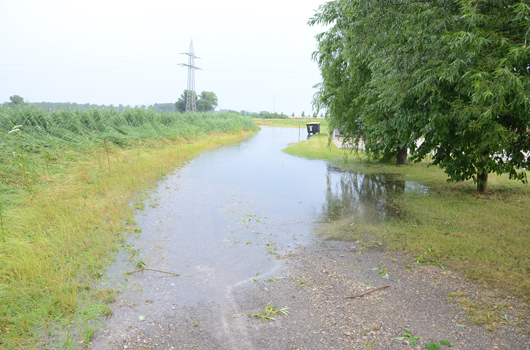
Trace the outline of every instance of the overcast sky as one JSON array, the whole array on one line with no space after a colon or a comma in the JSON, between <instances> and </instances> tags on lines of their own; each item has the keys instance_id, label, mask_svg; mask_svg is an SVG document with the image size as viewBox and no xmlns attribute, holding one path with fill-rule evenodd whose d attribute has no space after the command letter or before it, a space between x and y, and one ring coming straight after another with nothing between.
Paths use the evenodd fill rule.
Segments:
<instances>
[{"instance_id":1,"label":"overcast sky","mask_svg":"<svg viewBox=\"0 0 530 350\"><path fill-rule=\"evenodd\" d=\"M9 96L20 95L28 102L68 102L125 105L147 105L157 103L175 102L187 86L187 69L178 63L187 63L187 56L180 53L188 52L191 38L198 58L194 64L202 69L195 72L196 92L213 91L218 95L219 109L282 112L291 115L312 112L311 101L315 90L313 86L321 80L318 67L310 58L316 47L315 35L323 29L310 27L306 24L323 0L273 0L263 1L223 0L172 0L129 1L113 0L0 0L0 102L9 101Z\"/></svg>"}]
</instances>

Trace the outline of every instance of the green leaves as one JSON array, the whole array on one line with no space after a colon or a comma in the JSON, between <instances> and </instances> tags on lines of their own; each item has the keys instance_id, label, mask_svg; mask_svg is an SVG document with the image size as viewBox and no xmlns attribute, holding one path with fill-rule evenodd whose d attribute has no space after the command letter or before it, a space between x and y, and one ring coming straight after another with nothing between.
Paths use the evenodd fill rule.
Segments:
<instances>
[{"instance_id":1,"label":"green leaves","mask_svg":"<svg viewBox=\"0 0 530 350\"><path fill-rule=\"evenodd\" d=\"M449 342L444 340L440 340L440 342L431 342L427 344L424 348L424 349L431 350L439 350L441 345L448 347L452 347L452 344ZM407 339L411 345L417 345L419 339L420 341L421 337L414 337L411 332L407 330L403 330L404 336L402 337L396 337L397 340L402 340Z\"/></svg>"},{"instance_id":2,"label":"green leaves","mask_svg":"<svg viewBox=\"0 0 530 350\"><path fill-rule=\"evenodd\" d=\"M530 102L530 48L526 45L530 35L529 4L500 1L504 5L482 7L481 2L451 1L401 2L397 7L386 1L338 0L321 5L309 25L320 24L328 27L327 31L317 36L318 49L313 55L323 75L314 99L315 109L325 109L332 128L340 129L358 145L363 140L366 151L375 156L394 156L399 149L408 148L414 162L432 156L432 163L444 169L452 182L473 179L479 190L485 188L487 177L477 176L483 173L509 174L510 178L526 181L526 174L519 169L530 167L530 160L520 155L530 151L530 116L527 112Z\"/></svg>"},{"instance_id":3,"label":"green leaves","mask_svg":"<svg viewBox=\"0 0 530 350\"><path fill-rule=\"evenodd\" d=\"M177 102L174 104L178 112L184 113L186 109L186 104L188 93L193 94L193 97L196 101L197 112L210 112L214 110L218 105L218 100L216 94L213 92L209 92L203 91L199 96L193 91L188 92L188 90L184 90Z\"/></svg>"},{"instance_id":4,"label":"green leaves","mask_svg":"<svg viewBox=\"0 0 530 350\"><path fill-rule=\"evenodd\" d=\"M402 337L396 337L397 340L402 340L407 339L411 345L417 345L419 339L421 339L421 337L416 337L412 336L411 332L407 330L403 330L404 336Z\"/></svg>"},{"instance_id":5,"label":"green leaves","mask_svg":"<svg viewBox=\"0 0 530 350\"><path fill-rule=\"evenodd\" d=\"M428 344L427 344L425 348L423 349L432 350L439 350L440 348L440 344L436 343L432 343L432 342Z\"/></svg>"},{"instance_id":6,"label":"green leaves","mask_svg":"<svg viewBox=\"0 0 530 350\"><path fill-rule=\"evenodd\" d=\"M424 349L431 350L439 350L441 345L448 347L452 347L452 344L449 342L441 339L439 343L433 342L428 343L424 348Z\"/></svg>"},{"instance_id":7,"label":"green leaves","mask_svg":"<svg viewBox=\"0 0 530 350\"><path fill-rule=\"evenodd\" d=\"M414 263L420 264L431 265L436 265L443 269L445 269L446 268L444 264L439 262L434 258L435 252L431 246L423 253L414 259Z\"/></svg>"},{"instance_id":8,"label":"green leaves","mask_svg":"<svg viewBox=\"0 0 530 350\"><path fill-rule=\"evenodd\" d=\"M387 278L388 280L389 276L388 273L387 268L381 265L378 265L377 269L379 270L378 274L380 277Z\"/></svg>"},{"instance_id":9,"label":"green leaves","mask_svg":"<svg viewBox=\"0 0 530 350\"><path fill-rule=\"evenodd\" d=\"M251 317L256 317L261 318L262 322L264 323L267 321L273 321L276 319L272 316L279 315L287 315L289 314L289 310L288 308L276 309L274 307L271 300L267 305L261 312L255 313L250 314Z\"/></svg>"}]
</instances>

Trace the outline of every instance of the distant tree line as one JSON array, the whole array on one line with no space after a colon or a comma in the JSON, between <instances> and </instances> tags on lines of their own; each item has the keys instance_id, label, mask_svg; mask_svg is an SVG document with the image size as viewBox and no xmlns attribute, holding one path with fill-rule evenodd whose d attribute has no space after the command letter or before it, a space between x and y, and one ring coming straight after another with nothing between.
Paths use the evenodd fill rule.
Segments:
<instances>
[{"instance_id":1,"label":"distant tree line","mask_svg":"<svg viewBox=\"0 0 530 350\"><path fill-rule=\"evenodd\" d=\"M276 113L273 113L265 111L262 111L258 114L252 114L253 119L254 118L273 119L286 119L290 118L285 114L281 113L280 114Z\"/></svg>"},{"instance_id":2,"label":"distant tree line","mask_svg":"<svg viewBox=\"0 0 530 350\"><path fill-rule=\"evenodd\" d=\"M58 110L88 110L92 109L109 110L115 110L123 111L127 109L137 108L169 113L174 112L184 113L186 109L187 90L184 91L176 103L156 103L152 105L143 105L133 107L129 105L124 105L120 104L116 106L112 104L108 105L101 104L101 105L88 103L82 104L66 102L25 102L23 98L18 95L14 95L10 97L10 102L1 103L0 105L14 107L25 104L37 107L41 109L49 111ZM197 112L212 112L216 113L215 109L218 105L216 93L203 91L200 95L195 94ZM242 110L239 112L232 110L222 109L218 111L223 112L229 111L246 115L250 115L255 118L276 119L288 119L287 115L283 113L272 113L267 111L253 112Z\"/></svg>"},{"instance_id":3,"label":"distant tree line","mask_svg":"<svg viewBox=\"0 0 530 350\"><path fill-rule=\"evenodd\" d=\"M124 105L120 104L116 106L112 104L108 105L100 104L102 105L86 103L82 104L66 102L25 102L23 98L17 95L10 96L10 102L7 102L0 104L6 106L15 107L21 105L31 105L47 111L60 110L87 110L94 109L109 110L116 109L122 111L133 108L137 108L153 110L160 112L176 112L175 103L157 103L148 106L144 105L133 107L129 105Z\"/></svg>"},{"instance_id":4,"label":"distant tree line","mask_svg":"<svg viewBox=\"0 0 530 350\"><path fill-rule=\"evenodd\" d=\"M156 103L153 105L151 105L147 107L147 109L154 110L158 112L165 112L170 113L168 112L173 112L177 111L177 110L174 103Z\"/></svg>"},{"instance_id":5,"label":"distant tree line","mask_svg":"<svg viewBox=\"0 0 530 350\"><path fill-rule=\"evenodd\" d=\"M49 111L58 110L87 110L94 109L109 110L116 109L122 111L127 109L136 108L152 110L159 112L185 112L185 94L183 94L177 103L156 103L152 105L142 105L133 107L129 105L125 105L121 104L117 105L110 104L110 105L99 104L62 102L25 102L21 96L17 95L10 96L10 102L7 102L0 104L14 107L25 104L37 107L41 109ZM212 92L202 92L197 101L197 108L198 112L213 112L218 103L216 95ZM184 96L183 104L181 103Z\"/></svg>"}]
</instances>

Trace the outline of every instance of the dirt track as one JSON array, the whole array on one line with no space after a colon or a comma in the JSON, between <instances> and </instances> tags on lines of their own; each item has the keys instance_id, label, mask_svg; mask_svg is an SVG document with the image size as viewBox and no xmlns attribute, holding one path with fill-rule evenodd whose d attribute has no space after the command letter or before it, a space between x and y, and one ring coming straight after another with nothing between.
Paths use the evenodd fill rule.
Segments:
<instances>
[{"instance_id":1,"label":"dirt track","mask_svg":"<svg viewBox=\"0 0 530 350\"><path fill-rule=\"evenodd\" d=\"M203 300L195 305L160 308L156 301L128 299L127 292L115 304L115 322L111 319L108 327L96 340L91 349L422 349L431 341L446 340L453 344L453 349L530 349L529 325L514 316L521 310L505 308L507 323L499 324L494 332L473 324L461 306L448 301L449 294L468 295L478 300L489 294L486 289L467 282L456 273L433 266L414 265L411 270L404 268L414 259L399 254L374 251L361 251L359 244L344 242L321 242L297 249L281 259L281 268L270 275L261 275L224 290L221 298L214 300ZM280 315L273 321L263 323L259 318L249 316L265 307L270 302L277 308L290 308L289 316ZM137 277L134 283L139 286L148 280L162 288L179 282L179 277L158 276L150 278L146 275ZM403 330L409 330L414 337L421 337L416 345L411 345L408 340L395 339L403 336ZM120 318L120 314L138 315L147 303L149 311L143 320L133 317L128 319ZM358 298L344 299L387 285L391 287ZM377 265L387 268L389 279L378 276Z\"/></svg>"}]
</instances>

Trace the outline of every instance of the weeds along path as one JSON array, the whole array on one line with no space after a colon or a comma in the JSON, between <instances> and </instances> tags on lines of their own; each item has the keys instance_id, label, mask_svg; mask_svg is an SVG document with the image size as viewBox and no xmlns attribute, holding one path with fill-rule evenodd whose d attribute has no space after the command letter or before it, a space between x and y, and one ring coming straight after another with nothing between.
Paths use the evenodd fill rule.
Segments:
<instances>
[{"instance_id":1,"label":"weeds along path","mask_svg":"<svg viewBox=\"0 0 530 350\"><path fill-rule=\"evenodd\" d=\"M49 112L29 107L0 108L0 265L0 347L7 349L34 348L68 348L84 346L97 329L95 322L111 312L106 303L114 299L115 291L93 287L101 277L107 264L113 259L126 231L135 231L131 203L141 203L136 199L158 180L204 150L243 138L256 131L252 119L229 113L184 115L156 113L148 110L134 109L121 112L114 110L60 111Z\"/></svg>"}]
</instances>

